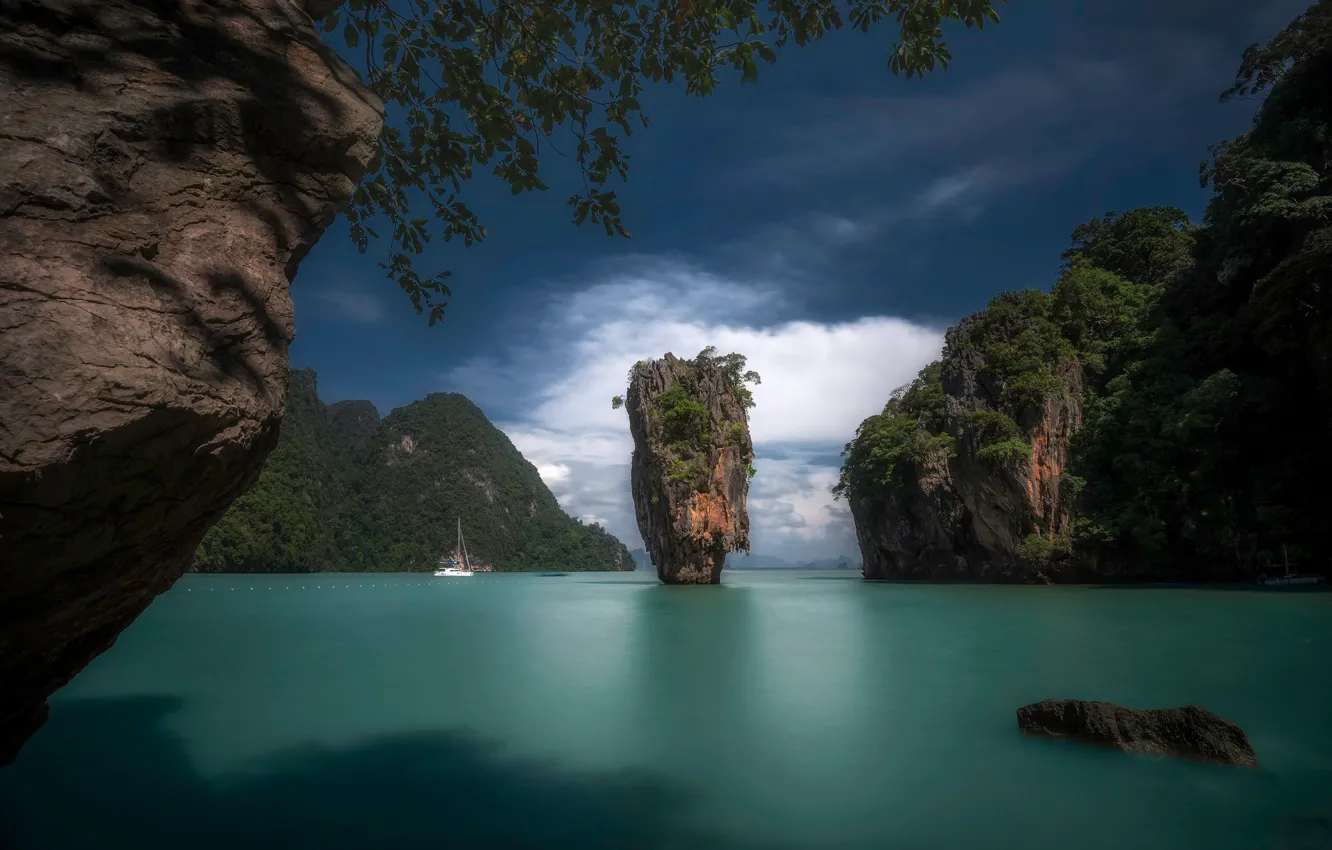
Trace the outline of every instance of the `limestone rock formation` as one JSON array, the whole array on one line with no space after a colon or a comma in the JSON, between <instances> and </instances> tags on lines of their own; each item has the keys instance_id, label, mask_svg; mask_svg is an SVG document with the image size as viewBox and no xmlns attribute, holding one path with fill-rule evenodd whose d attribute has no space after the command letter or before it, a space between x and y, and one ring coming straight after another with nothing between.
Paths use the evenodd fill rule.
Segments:
<instances>
[{"instance_id":1,"label":"limestone rock formation","mask_svg":"<svg viewBox=\"0 0 1332 850\"><path fill-rule=\"evenodd\" d=\"M931 456L912 483L884 500L867 500L851 493L850 501L867 579L1045 581L1053 579L1048 566L1019 556L1023 542L1034 534L1048 541L1066 533L1071 522L1068 499L1060 497L1060 477L1069 461L1069 441L1082 420L1081 369L1075 360L1063 365L1057 374L1061 385L1042 405L1025 408L1015 419L1019 439L1031 447L1030 458L998 462L982 454L981 431L971 425L975 414L997 414L1003 410L1004 388L976 351L962 350L947 358L942 367L942 389L945 402L943 431L956 441L952 457Z\"/></svg>"},{"instance_id":2,"label":"limestone rock formation","mask_svg":"<svg viewBox=\"0 0 1332 850\"><path fill-rule=\"evenodd\" d=\"M736 368L731 375L707 350L694 360L681 360L669 352L662 358L635 364L625 400L635 445L630 476L637 523L660 580L668 584L719 584L727 553L749 550L749 526L746 501L754 454L748 427L746 402L748 395Z\"/></svg>"},{"instance_id":3,"label":"limestone rock formation","mask_svg":"<svg viewBox=\"0 0 1332 850\"><path fill-rule=\"evenodd\" d=\"M252 482L277 438L288 380L287 348L294 331L289 285L299 263L346 203L375 151L384 107L315 33L310 17L295 0L162 0L0 0L0 428L0 763L8 762L45 717L45 699L114 642L119 632L182 573L205 531Z\"/></svg>"},{"instance_id":4,"label":"limestone rock formation","mask_svg":"<svg viewBox=\"0 0 1332 850\"><path fill-rule=\"evenodd\" d=\"M1214 763L1254 768L1258 767L1258 759L1243 730L1237 725L1197 705L1166 709L1144 710L1129 709L1110 702L1049 699L1017 709L1018 727L1024 734L1081 740L1135 753L1170 756Z\"/></svg>"}]
</instances>

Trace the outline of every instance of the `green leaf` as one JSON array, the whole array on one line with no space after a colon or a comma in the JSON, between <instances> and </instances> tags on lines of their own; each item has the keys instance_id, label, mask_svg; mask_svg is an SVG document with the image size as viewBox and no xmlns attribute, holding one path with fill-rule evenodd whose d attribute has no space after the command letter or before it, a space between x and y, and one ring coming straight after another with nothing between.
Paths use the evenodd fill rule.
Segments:
<instances>
[{"instance_id":1,"label":"green leaf","mask_svg":"<svg viewBox=\"0 0 1332 850\"><path fill-rule=\"evenodd\" d=\"M576 225L590 220L610 234L628 237L615 196L595 194L615 180L627 180L629 160L612 131L651 126L637 97L647 82L683 80L688 95L707 96L731 73L744 85L758 80L758 60L771 63L790 38L800 45L844 26L838 5L828 0L776 0L761 12L750 2L615 3L574 0L568 4L483 4L477 0L414 0L390 5L374 0L351 0L323 21L328 32L341 25L347 48L365 47L380 66L372 70L374 90L397 119L385 129L367 177L368 192L357 192L347 213L350 221L385 220L392 235L387 264L408 296L433 312L431 278L415 276L410 255L430 234L398 231L424 199L439 222L441 236L470 244L484 237L484 227L460 201L439 202L440 187L458 192L481 169L504 179L513 194L547 188L537 175L543 153L572 154L577 179L596 191L569 204ZM849 3L848 18L857 27L896 22L899 37L888 62L891 71L911 78L948 63L940 21L978 22L994 16L992 0L892 0Z\"/></svg>"}]
</instances>

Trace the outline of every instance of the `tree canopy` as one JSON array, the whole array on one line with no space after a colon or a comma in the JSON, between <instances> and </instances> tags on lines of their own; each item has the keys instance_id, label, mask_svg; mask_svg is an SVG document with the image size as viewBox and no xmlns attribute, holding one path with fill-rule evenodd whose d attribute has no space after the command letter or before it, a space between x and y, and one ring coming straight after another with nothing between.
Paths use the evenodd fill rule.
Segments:
<instances>
[{"instance_id":1,"label":"tree canopy","mask_svg":"<svg viewBox=\"0 0 1332 850\"><path fill-rule=\"evenodd\" d=\"M718 87L722 71L739 72L741 84L757 80L759 62L774 62L779 49L791 42L802 46L848 24L864 33L888 20L896 21L898 36L888 51L888 71L911 78L948 65L951 56L943 36L947 23L979 28L998 19L994 6L1006 0L808 0L667 0L635 3L612 0L344 0L322 22L327 33L340 32L348 47L363 51L368 86L386 102L392 121L383 128L378 151L347 210L352 238L363 253L379 235L370 223L380 215L390 228L388 258L380 264L432 324L443 317L449 271L423 274L412 262L434 235L470 245L485 238L486 230L463 198L463 184L484 168L506 183L514 194L548 188L538 170L548 150L575 159L584 187L567 199L575 225L593 221L609 234L629 238L611 181L627 179L629 158L620 141L649 122L638 99L647 83L680 79L689 95L706 96ZM428 207L435 221L418 214Z\"/></svg>"},{"instance_id":2,"label":"tree canopy","mask_svg":"<svg viewBox=\"0 0 1332 850\"><path fill-rule=\"evenodd\" d=\"M1221 96L1264 95L1250 131L1215 147L1200 173L1213 194L1201 225L1192 225L1177 208L1153 207L1106 215L1076 227L1052 292L1004 293L949 331L943 361L931 365L865 422L849 445L835 494L882 504L913 487L938 464L957 456L953 439L970 433L986 452L1017 456L1025 435L1017 427L1058 385L1059 367L1073 357L1080 367L1083 426L1072 438L1070 463L1060 477L1061 495L1074 510L1073 555L1101 568L1174 579L1233 579L1295 565L1324 564L1332 553L1332 493L1326 485L1332 459L1332 276L1332 0L1320 0L1269 42L1246 50L1234 85ZM950 410L945 379L963 354L980 362L998 388L1003 410L980 417Z\"/></svg>"}]
</instances>

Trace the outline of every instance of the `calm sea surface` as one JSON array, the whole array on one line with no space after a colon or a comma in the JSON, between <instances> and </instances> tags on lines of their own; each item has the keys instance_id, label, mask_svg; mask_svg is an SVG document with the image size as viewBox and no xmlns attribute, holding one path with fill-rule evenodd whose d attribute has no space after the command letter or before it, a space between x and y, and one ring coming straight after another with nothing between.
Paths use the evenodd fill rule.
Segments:
<instances>
[{"instance_id":1,"label":"calm sea surface","mask_svg":"<svg viewBox=\"0 0 1332 850\"><path fill-rule=\"evenodd\" d=\"M1332 594L1217 590L964 587L870 584L829 572L736 573L717 588L666 588L648 574L434 578L415 576L188 576L53 701L50 722L0 776L0 845L15 850L177 850L437 848L812 850L844 848L1153 850L1332 847ZM1028 701L1065 696L1113 700L1138 708L1200 703L1245 727L1264 767L1244 772L1020 737L1013 712Z\"/></svg>"}]
</instances>

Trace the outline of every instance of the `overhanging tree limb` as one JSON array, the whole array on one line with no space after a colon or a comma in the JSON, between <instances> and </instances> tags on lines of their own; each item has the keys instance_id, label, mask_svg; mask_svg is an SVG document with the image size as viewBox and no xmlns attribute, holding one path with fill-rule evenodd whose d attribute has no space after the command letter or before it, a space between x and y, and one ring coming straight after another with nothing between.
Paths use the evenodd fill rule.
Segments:
<instances>
[{"instance_id":1,"label":"overhanging tree limb","mask_svg":"<svg viewBox=\"0 0 1332 850\"><path fill-rule=\"evenodd\" d=\"M399 117L399 126L385 126L376 157L347 209L352 238L363 253L378 235L367 223L378 214L390 225L388 260L379 264L433 324L442 318L448 271L423 278L411 261L433 237L429 219L411 214L422 195L433 211L435 235L470 245L485 238L485 229L461 196L462 184L485 167L517 193L548 188L538 174L540 146L562 131L569 133L584 189L567 200L575 224L600 223L608 235L628 237L615 192L606 188L613 179L627 179L628 160L620 139L649 124L638 99L646 82L683 80L688 95L705 96L715 90L722 68L740 71L741 84L757 80L759 59L770 64L786 43L807 44L849 23L865 33L888 18L896 21L899 35L886 60L889 72L911 78L948 65L951 57L942 35L946 22L978 27L998 19L994 6L1006 0L773 0L647 0L637 3L614 0L344 0L323 18L326 32L341 31L348 48L364 43L367 83Z\"/></svg>"}]
</instances>

